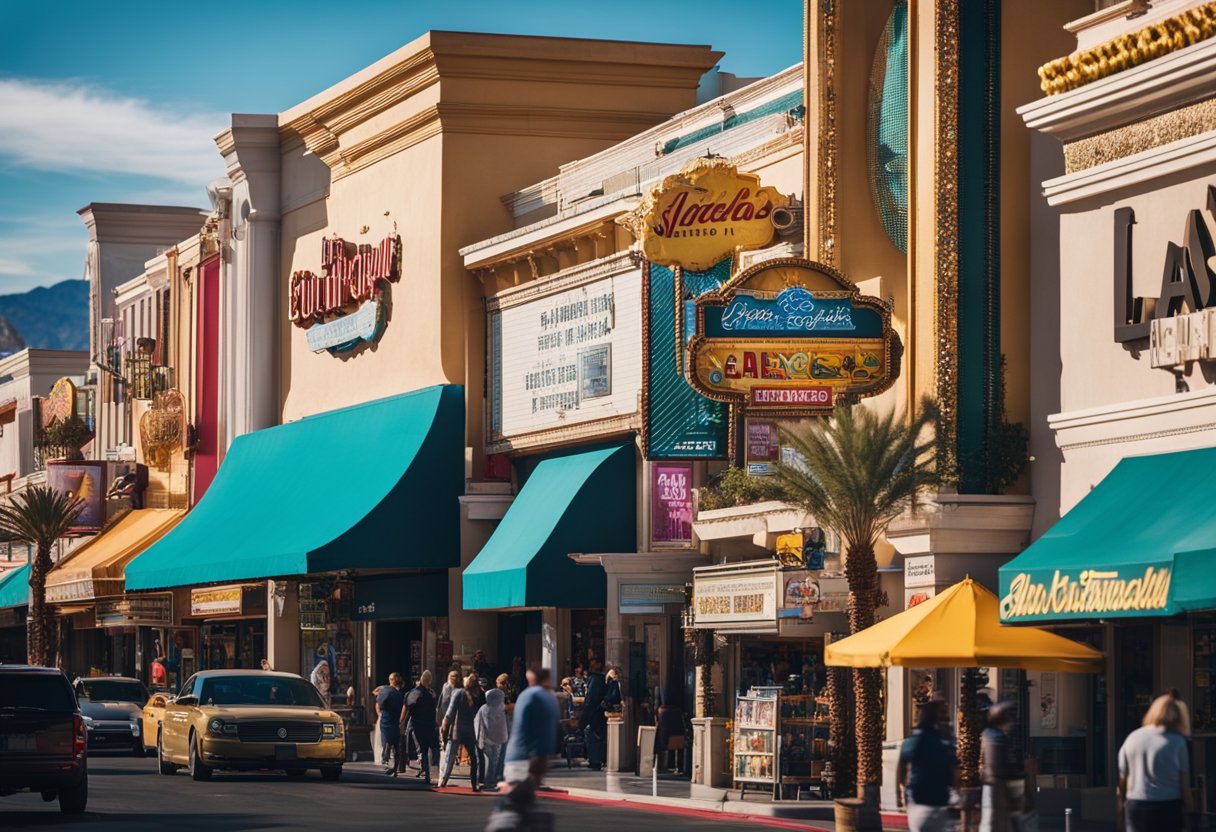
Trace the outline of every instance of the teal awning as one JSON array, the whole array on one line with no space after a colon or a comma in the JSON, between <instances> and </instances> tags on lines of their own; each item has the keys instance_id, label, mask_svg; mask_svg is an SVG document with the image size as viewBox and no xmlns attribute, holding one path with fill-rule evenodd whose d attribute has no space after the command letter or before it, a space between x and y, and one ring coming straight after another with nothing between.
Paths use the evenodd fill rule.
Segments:
<instances>
[{"instance_id":1,"label":"teal awning","mask_svg":"<svg viewBox=\"0 0 1216 832\"><path fill-rule=\"evenodd\" d=\"M636 550L636 480L634 447L630 444L546 458L537 465L488 542L463 573L463 597L465 609L497 609L527 607L600 608L605 606L606 576L602 569L580 566L569 559L570 553L625 552Z\"/></svg>"},{"instance_id":2,"label":"teal awning","mask_svg":"<svg viewBox=\"0 0 1216 832\"><path fill-rule=\"evenodd\" d=\"M202 499L175 528L125 568L126 591L270 578L364 568L459 567L459 499L464 483L464 391L458 386L437 386L325 413L238 437L227 452L217 476Z\"/></svg>"},{"instance_id":3,"label":"teal awning","mask_svg":"<svg viewBox=\"0 0 1216 832\"><path fill-rule=\"evenodd\" d=\"M0 609L29 605L29 573L30 567L28 563L17 569L6 572L0 579Z\"/></svg>"},{"instance_id":4,"label":"teal awning","mask_svg":"<svg viewBox=\"0 0 1216 832\"><path fill-rule=\"evenodd\" d=\"M1216 447L1192 451L1126 458L1051 529L1000 570L1001 618L1005 623L1173 615L1184 611L1216 608L1216 511L1213 507L1210 478L1216 467Z\"/></svg>"}]
</instances>

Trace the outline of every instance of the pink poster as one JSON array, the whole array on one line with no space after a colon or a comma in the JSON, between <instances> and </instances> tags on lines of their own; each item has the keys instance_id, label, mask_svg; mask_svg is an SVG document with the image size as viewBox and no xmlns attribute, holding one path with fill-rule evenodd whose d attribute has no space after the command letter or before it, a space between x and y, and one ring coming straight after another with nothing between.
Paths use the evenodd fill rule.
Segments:
<instances>
[{"instance_id":1,"label":"pink poster","mask_svg":"<svg viewBox=\"0 0 1216 832\"><path fill-rule=\"evenodd\" d=\"M653 464L652 469L652 539L654 543L679 544L692 543L692 495L691 491L692 467L686 464Z\"/></svg>"}]
</instances>

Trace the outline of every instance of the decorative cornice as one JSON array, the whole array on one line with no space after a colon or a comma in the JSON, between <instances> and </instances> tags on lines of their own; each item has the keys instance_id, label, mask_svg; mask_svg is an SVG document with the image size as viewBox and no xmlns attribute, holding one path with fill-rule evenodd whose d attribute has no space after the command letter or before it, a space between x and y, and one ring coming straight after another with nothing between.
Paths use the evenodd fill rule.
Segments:
<instances>
[{"instance_id":1,"label":"decorative cornice","mask_svg":"<svg viewBox=\"0 0 1216 832\"><path fill-rule=\"evenodd\" d=\"M1181 108L1069 143L1064 144L1065 171L1069 174L1207 132L1216 130L1216 99L1208 99Z\"/></svg>"},{"instance_id":2,"label":"decorative cornice","mask_svg":"<svg viewBox=\"0 0 1216 832\"><path fill-rule=\"evenodd\" d=\"M607 277L641 268L643 260L639 252L627 250L601 259L571 267L522 286L505 290L486 302L488 312L501 311L552 294L568 290Z\"/></svg>"},{"instance_id":3,"label":"decorative cornice","mask_svg":"<svg viewBox=\"0 0 1216 832\"><path fill-rule=\"evenodd\" d=\"M1129 34L1122 35L1096 47L1054 60L1040 67L1038 71L1042 91L1048 96L1063 93L1186 48L1216 35L1216 1L1193 8Z\"/></svg>"},{"instance_id":4,"label":"decorative cornice","mask_svg":"<svg viewBox=\"0 0 1216 832\"><path fill-rule=\"evenodd\" d=\"M591 420L530 433L516 435L508 439L492 436L487 440L486 452L492 454L512 454L533 453L593 439L607 439L639 432L641 428L640 412L636 412L603 419Z\"/></svg>"},{"instance_id":5,"label":"decorative cornice","mask_svg":"<svg viewBox=\"0 0 1216 832\"><path fill-rule=\"evenodd\" d=\"M941 414L938 430L940 470L955 470L957 445L958 368L957 363L958 330L957 317L959 248L958 229L958 192L959 0L937 0L935 23L935 78L934 185L936 196L936 229L935 252L936 294L934 312L936 393Z\"/></svg>"}]
</instances>

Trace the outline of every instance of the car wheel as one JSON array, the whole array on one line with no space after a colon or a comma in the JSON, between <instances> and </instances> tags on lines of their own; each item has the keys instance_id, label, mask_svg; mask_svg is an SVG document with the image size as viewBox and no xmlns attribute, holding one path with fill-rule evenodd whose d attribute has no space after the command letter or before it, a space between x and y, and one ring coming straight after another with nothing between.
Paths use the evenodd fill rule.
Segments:
<instances>
[{"instance_id":1,"label":"car wheel","mask_svg":"<svg viewBox=\"0 0 1216 832\"><path fill-rule=\"evenodd\" d=\"M285 770L287 777L294 779L300 779L306 776L307 770L305 769L294 768Z\"/></svg>"},{"instance_id":2,"label":"car wheel","mask_svg":"<svg viewBox=\"0 0 1216 832\"><path fill-rule=\"evenodd\" d=\"M323 780L332 782L339 780L342 770L342 766L332 766L322 767L320 770L321 776Z\"/></svg>"},{"instance_id":3,"label":"car wheel","mask_svg":"<svg viewBox=\"0 0 1216 832\"><path fill-rule=\"evenodd\" d=\"M50 790L46 790L40 792L41 797L44 802L51 802L57 799L58 793L54 791Z\"/></svg>"},{"instance_id":4,"label":"car wheel","mask_svg":"<svg viewBox=\"0 0 1216 832\"><path fill-rule=\"evenodd\" d=\"M177 766L167 760L164 753L162 735L158 731L156 752L158 760L159 773L162 775L171 775L176 774Z\"/></svg>"},{"instance_id":5,"label":"car wheel","mask_svg":"<svg viewBox=\"0 0 1216 832\"><path fill-rule=\"evenodd\" d=\"M196 781L205 781L210 779L212 774L212 769L201 761L197 738L193 734L190 738L189 755L189 772L192 779Z\"/></svg>"},{"instance_id":6,"label":"car wheel","mask_svg":"<svg viewBox=\"0 0 1216 832\"><path fill-rule=\"evenodd\" d=\"M82 774L80 782L59 792L59 802L61 813L66 814L79 814L85 811L88 797L88 782L87 772Z\"/></svg>"}]
</instances>

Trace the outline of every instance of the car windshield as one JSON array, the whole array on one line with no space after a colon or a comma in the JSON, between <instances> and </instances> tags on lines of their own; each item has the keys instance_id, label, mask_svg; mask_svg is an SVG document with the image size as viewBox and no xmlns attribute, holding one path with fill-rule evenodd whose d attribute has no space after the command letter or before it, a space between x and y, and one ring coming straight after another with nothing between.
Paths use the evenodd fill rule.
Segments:
<instances>
[{"instance_id":1,"label":"car windshield","mask_svg":"<svg viewBox=\"0 0 1216 832\"><path fill-rule=\"evenodd\" d=\"M0 673L0 711L11 710L31 710L61 712L72 712L76 710L76 706L70 685L64 677L52 674L34 673Z\"/></svg>"},{"instance_id":2,"label":"car windshield","mask_svg":"<svg viewBox=\"0 0 1216 832\"><path fill-rule=\"evenodd\" d=\"M233 676L203 679L199 703L204 705L275 706L303 706L317 708L325 708L322 700L314 687L302 678L279 676Z\"/></svg>"},{"instance_id":3,"label":"car windshield","mask_svg":"<svg viewBox=\"0 0 1216 832\"><path fill-rule=\"evenodd\" d=\"M80 696L85 699L96 702L116 702L133 703L143 705L150 696L142 683L136 680L84 680L79 683L80 687Z\"/></svg>"}]
</instances>

